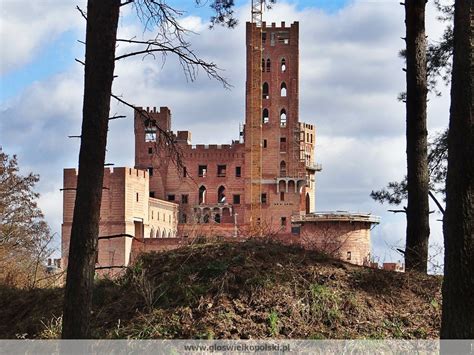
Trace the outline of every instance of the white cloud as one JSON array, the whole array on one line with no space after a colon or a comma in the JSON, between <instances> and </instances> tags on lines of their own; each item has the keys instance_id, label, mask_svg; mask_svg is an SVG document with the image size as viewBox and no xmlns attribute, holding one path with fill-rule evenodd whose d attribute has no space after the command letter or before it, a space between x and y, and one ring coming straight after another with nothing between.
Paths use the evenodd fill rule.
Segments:
<instances>
[{"instance_id":1,"label":"white cloud","mask_svg":"<svg viewBox=\"0 0 474 355\"><path fill-rule=\"evenodd\" d=\"M0 57L0 74L5 74L33 60L43 47L48 46L53 40L66 31L85 28L85 24L84 20L75 9L76 4L83 7L84 0L74 2L70 1L45 0L37 1L15 0L3 0L0 5L0 39L2 43L2 53Z\"/></svg>"}]
</instances>

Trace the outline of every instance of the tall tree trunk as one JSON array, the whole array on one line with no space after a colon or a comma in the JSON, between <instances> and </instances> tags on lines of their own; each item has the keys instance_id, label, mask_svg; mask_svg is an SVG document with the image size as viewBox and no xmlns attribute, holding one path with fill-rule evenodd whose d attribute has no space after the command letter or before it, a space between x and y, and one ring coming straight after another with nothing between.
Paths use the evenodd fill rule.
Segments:
<instances>
[{"instance_id":1,"label":"tall tree trunk","mask_svg":"<svg viewBox=\"0 0 474 355\"><path fill-rule=\"evenodd\" d=\"M116 37L119 14L120 0L88 0L87 12L84 97L83 102L83 116L78 179L76 197L70 243L64 306L62 338L90 338L89 328L92 299L92 291L97 251L100 209L103 183L104 165L112 84L114 68Z\"/></svg>"},{"instance_id":2,"label":"tall tree trunk","mask_svg":"<svg viewBox=\"0 0 474 355\"><path fill-rule=\"evenodd\" d=\"M427 88L426 44L425 31L425 10L426 0L405 0L406 28L406 61L407 65L406 74L407 85L406 102L406 128L407 150L407 187L408 193L407 214L407 224L405 262L407 270L415 270L426 273L427 269L428 246L429 234L429 202L428 198L429 188L429 181L427 151L427 129L426 122Z\"/></svg>"},{"instance_id":3,"label":"tall tree trunk","mask_svg":"<svg viewBox=\"0 0 474 355\"><path fill-rule=\"evenodd\" d=\"M451 104L448 143L448 165L446 195L446 209L444 221L445 261L444 268L443 301L441 337L451 339L474 339L474 234L473 222L474 212L474 138L472 113L474 94L474 0L456 0L455 5L454 34L454 48L451 95Z\"/></svg>"}]
</instances>

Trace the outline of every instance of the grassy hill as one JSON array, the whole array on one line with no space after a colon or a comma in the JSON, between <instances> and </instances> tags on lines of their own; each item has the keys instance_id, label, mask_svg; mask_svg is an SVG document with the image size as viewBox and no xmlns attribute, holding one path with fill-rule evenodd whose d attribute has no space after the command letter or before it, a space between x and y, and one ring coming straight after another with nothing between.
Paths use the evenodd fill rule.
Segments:
<instances>
[{"instance_id":1,"label":"grassy hill","mask_svg":"<svg viewBox=\"0 0 474 355\"><path fill-rule=\"evenodd\" d=\"M146 254L119 280L97 280L94 296L93 332L96 338L170 338L249 339L275 337L316 339L331 338L434 338L439 337L441 294L441 278L411 273L398 273L355 266L328 258L315 252L264 241L252 240L240 243L218 243L198 244L167 252ZM52 338L58 336L60 327L63 289L45 289L23 290L0 287L0 338Z\"/></svg>"}]
</instances>

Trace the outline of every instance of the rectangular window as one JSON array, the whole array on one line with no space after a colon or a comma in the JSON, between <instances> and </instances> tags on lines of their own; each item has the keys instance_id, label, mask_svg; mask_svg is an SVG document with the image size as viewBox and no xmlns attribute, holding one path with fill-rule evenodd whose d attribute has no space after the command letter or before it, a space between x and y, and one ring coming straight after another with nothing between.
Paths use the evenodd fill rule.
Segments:
<instances>
[{"instance_id":1,"label":"rectangular window","mask_svg":"<svg viewBox=\"0 0 474 355\"><path fill-rule=\"evenodd\" d=\"M145 142L152 142L156 141L156 129L147 129L145 132Z\"/></svg>"},{"instance_id":2,"label":"rectangular window","mask_svg":"<svg viewBox=\"0 0 474 355\"><path fill-rule=\"evenodd\" d=\"M285 194L282 190L282 192L280 192L280 201L284 201L285 199Z\"/></svg>"},{"instance_id":3,"label":"rectangular window","mask_svg":"<svg viewBox=\"0 0 474 355\"><path fill-rule=\"evenodd\" d=\"M287 218L285 217L281 217L281 226L286 226L287 224Z\"/></svg>"},{"instance_id":4,"label":"rectangular window","mask_svg":"<svg viewBox=\"0 0 474 355\"><path fill-rule=\"evenodd\" d=\"M154 211L152 210L151 220L152 219L154 218Z\"/></svg>"},{"instance_id":5,"label":"rectangular window","mask_svg":"<svg viewBox=\"0 0 474 355\"><path fill-rule=\"evenodd\" d=\"M187 171L186 167L183 167L183 177L187 177Z\"/></svg>"},{"instance_id":6,"label":"rectangular window","mask_svg":"<svg viewBox=\"0 0 474 355\"><path fill-rule=\"evenodd\" d=\"M265 138L263 141L263 148L267 148L267 141Z\"/></svg>"},{"instance_id":7,"label":"rectangular window","mask_svg":"<svg viewBox=\"0 0 474 355\"><path fill-rule=\"evenodd\" d=\"M351 260L351 251L348 251L347 254L347 260Z\"/></svg>"},{"instance_id":8,"label":"rectangular window","mask_svg":"<svg viewBox=\"0 0 474 355\"><path fill-rule=\"evenodd\" d=\"M175 195L169 195L167 196L168 200L169 201L175 201Z\"/></svg>"},{"instance_id":9,"label":"rectangular window","mask_svg":"<svg viewBox=\"0 0 474 355\"><path fill-rule=\"evenodd\" d=\"M267 202L267 195L266 193L262 193L261 196L261 202L262 204L266 204Z\"/></svg>"},{"instance_id":10,"label":"rectangular window","mask_svg":"<svg viewBox=\"0 0 474 355\"><path fill-rule=\"evenodd\" d=\"M225 177L226 175L226 165L217 165L217 176L220 177Z\"/></svg>"},{"instance_id":11,"label":"rectangular window","mask_svg":"<svg viewBox=\"0 0 474 355\"><path fill-rule=\"evenodd\" d=\"M153 152L153 151L152 147L149 147L148 150L148 154L152 154Z\"/></svg>"},{"instance_id":12,"label":"rectangular window","mask_svg":"<svg viewBox=\"0 0 474 355\"><path fill-rule=\"evenodd\" d=\"M238 165L235 169L235 176L237 177L241 177L241 167L239 166Z\"/></svg>"},{"instance_id":13,"label":"rectangular window","mask_svg":"<svg viewBox=\"0 0 474 355\"><path fill-rule=\"evenodd\" d=\"M149 193L149 197L154 198L155 198L155 192L154 191L150 191Z\"/></svg>"},{"instance_id":14,"label":"rectangular window","mask_svg":"<svg viewBox=\"0 0 474 355\"><path fill-rule=\"evenodd\" d=\"M148 170L150 178L152 175L153 177L153 167L149 167Z\"/></svg>"},{"instance_id":15,"label":"rectangular window","mask_svg":"<svg viewBox=\"0 0 474 355\"><path fill-rule=\"evenodd\" d=\"M287 148L286 137L280 137L280 152L286 152Z\"/></svg>"},{"instance_id":16,"label":"rectangular window","mask_svg":"<svg viewBox=\"0 0 474 355\"><path fill-rule=\"evenodd\" d=\"M240 204L240 195L236 194L238 195L233 195L233 204Z\"/></svg>"},{"instance_id":17,"label":"rectangular window","mask_svg":"<svg viewBox=\"0 0 474 355\"><path fill-rule=\"evenodd\" d=\"M140 194L136 193L136 202L140 201L139 200L139 195Z\"/></svg>"},{"instance_id":18,"label":"rectangular window","mask_svg":"<svg viewBox=\"0 0 474 355\"><path fill-rule=\"evenodd\" d=\"M185 194L181 196L181 203L184 204L188 204L188 196L189 195Z\"/></svg>"},{"instance_id":19,"label":"rectangular window","mask_svg":"<svg viewBox=\"0 0 474 355\"><path fill-rule=\"evenodd\" d=\"M198 176L201 177L206 177L207 173L207 165L199 165L198 170Z\"/></svg>"}]
</instances>

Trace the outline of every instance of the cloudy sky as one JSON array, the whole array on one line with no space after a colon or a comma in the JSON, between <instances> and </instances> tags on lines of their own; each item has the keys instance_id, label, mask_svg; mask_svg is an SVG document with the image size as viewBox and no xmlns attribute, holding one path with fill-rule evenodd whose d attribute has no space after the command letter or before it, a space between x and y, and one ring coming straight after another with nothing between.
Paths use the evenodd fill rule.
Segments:
<instances>
[{"instance_id":1,"label":"cloudy sky","mask_svg":"<svg viewBox=\"0 0 474 355\"><path fill-rule=\"evenodd\" d=\"M398 0L285 0L263 15L266 22L300 21L300 120L317 126L316 160L324 166L318 177L316 201L318 211L343 210L374 213L382 217L382 223L372 231L373 254L383 261L402 259L392 248L404 246L405 218L402 214L394 215L386 211L390 207L378 204L369 197L371 190L382 187L389 181L401 179L406 172L405 153L405 107L395 99L404 88L404 63L396 54L404 44L400 37L404 37L404 11ZM23 172L39 172L41 179L37 189L41 193L40 204L53 231L59 233L62 216L62 168L77 166L79 141L66 136L80 134L83 77L82 66L73 60L84 56L84 46L77 41L85 38L85 22L76 9L76 5L85 8L85 0L1 0L0 5L0 35L2 50L0 57L0 145L7 154L17 154ZM113 91L135 105L146 106L169 106L173 115L172 129L192 130L193 143L227 143L238 138L239 123L244 121L245 51L245 23L250 17L249 1L237 1L236 14L241 24L232 30L222 28L208 29L208 20L211 13L207 6L194 7L192 0L169 0L170 4L186 11L181 20L183 25L194 32L188 39L201 57L216 63L233 86L229 91L200 72L196 81L188 82L175 58L137 58L121 61L117 64ZM127 114L127 119L113 121L110 126L106 160L118 166L133 166L134 158L132 110L112 102L111 113ZM443 129L448 123L449 102L446 88L442 88L442 98L430 97L428 117L430 134ZM123 9L119 27L119 38L148 38L151 33L144 32L132 8ZM443 30L430 1L428 5L427 29L430 41L438 40ZM442 245L440 216L433 213L431 224L432 243Z\"/></svg>"}]
</instances>

